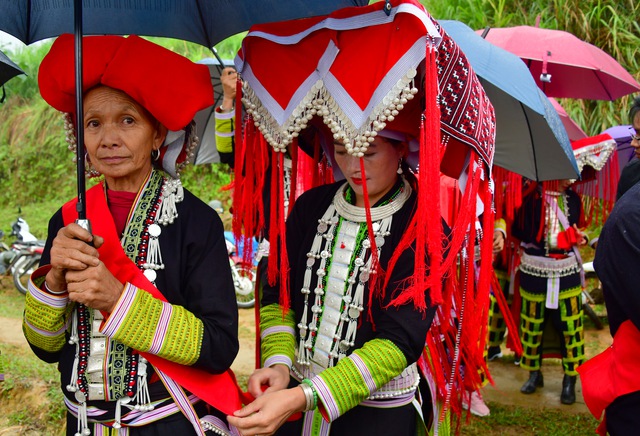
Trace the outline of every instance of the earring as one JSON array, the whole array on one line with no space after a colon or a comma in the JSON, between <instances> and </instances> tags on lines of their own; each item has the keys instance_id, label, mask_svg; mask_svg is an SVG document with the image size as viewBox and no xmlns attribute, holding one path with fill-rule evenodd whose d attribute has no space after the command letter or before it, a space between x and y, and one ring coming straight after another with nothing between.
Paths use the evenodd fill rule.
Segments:
<instances>
[{"instance_id":1,"label":"earring","mask_svg":"<svg viewBox=\"0 0 640 436\"><path fill-rule=\"evenodd\" d=\"M93 178L97 177L101 175L98 171L93 168L89 157L88 152L85 151L85 172L89 178Z\"/></svg>"},{"instance_id":2,"label":"earring","mask_svg":"<svg viewBox=\"0 0 640 436\"><path fill-rule=\"evenodd\" d=\"M402 162L403 162L401 157L401 159L399 159L398 167L397 172L397 174L401 175L402 173L403 175Z\"/></svg>"},{"instance_id":3,"label":"earring","mask_svg":"<svg viewBox=\"0 0 640 436\"><path fill-rule=\"evenodd\" d=\"M155 149L157 150L152 150L151 155L152 160L154 161L158 161L160 157L160 153L159 149Z\"/></svg>"}]
</instances>

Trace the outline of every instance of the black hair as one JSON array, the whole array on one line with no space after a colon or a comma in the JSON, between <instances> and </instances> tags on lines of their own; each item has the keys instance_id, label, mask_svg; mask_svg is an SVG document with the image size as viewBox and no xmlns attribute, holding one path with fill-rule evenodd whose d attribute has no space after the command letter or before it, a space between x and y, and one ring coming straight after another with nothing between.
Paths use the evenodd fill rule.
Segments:
<instances>
[{"instance_id":1,"label":"black hair","mask_svg":"<svg viewBox=\"0 0 640 436\"><path fill-rule=\"evenodd\" d=\"M635 97L629 110L629 121L633 126L635 116L639 113L640 113L640 96L636 96L638 97Z\"/></svg>"}]
</instances>

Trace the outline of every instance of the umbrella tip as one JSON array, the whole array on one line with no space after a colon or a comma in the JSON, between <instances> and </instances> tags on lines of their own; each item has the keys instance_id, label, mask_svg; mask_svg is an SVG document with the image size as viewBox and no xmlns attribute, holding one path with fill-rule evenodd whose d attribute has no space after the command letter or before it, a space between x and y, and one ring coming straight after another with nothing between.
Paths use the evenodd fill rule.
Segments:
<instances>
[{"instance_id":1,"label":"umbrella tip","mask_svg":"<svg viewBox=\"0 0 640 436\"><path fill-rule=\"evenodd\" d=\"M536 17L535 23L535 27L538 28L540 27L540 23L541 17L539 14Z\"/></svg>"},{"instance_id":2,"label":"umbrella tip","mask_svg":"<svg viewBox=\"0 0 640 436\"><path fill-rule=\"evenodd\" d=\"M489 32L491 28L487 25L484 29L481 35L481 36L483 39L487 37L486 36Z\"/></svg>"}]
</instances>

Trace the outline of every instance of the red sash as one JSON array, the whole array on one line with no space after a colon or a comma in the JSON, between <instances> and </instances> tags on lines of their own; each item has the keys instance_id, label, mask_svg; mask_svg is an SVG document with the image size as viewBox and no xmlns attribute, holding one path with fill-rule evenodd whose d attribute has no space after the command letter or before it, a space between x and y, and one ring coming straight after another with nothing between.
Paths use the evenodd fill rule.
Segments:
<instances>
[{"instance_id":1,"label":"red sash","mask_svg":"<svg viewBox=\"0 0 640 436\"><path fill-rule=\"evenodd\" d=\"M640 361L638 357L638 349L640 349L640 332L631 321L627 320L620 325L613 339L613 344L603 352L589 360L577 369L580 375L584 400L587 406L595 418L601 419L604 411L616 398L640 390ZM604 427L598 430L603 431Z\"/></svg>"},{"instance_id":2,"label":"red sash","mask_svg":"<svg viewBox=\"0 0 640 436\"><path fill-rule=\"evenodd\" d=\"M143 290L148 292L155 298L165 302L167 301L160 291L153 285L127 256L121 246L112 217L109 211L102 184L93 187L86 192L87 206L87 217L90 221L93 233L104 238L104 244L99 248L100 258L112 274L122 282L128 282ZM140 354L154 366L166 374L180 385L223 413L230 415L241 408L241 404L247 401L238 385L234 374L231 369L221 374L212 374L203 370L169 361L156 355L141 352ZM63 205L62 211L65 225L75 221L77 215L76 208L77 198Z\"/></svg>"}]
</instances>

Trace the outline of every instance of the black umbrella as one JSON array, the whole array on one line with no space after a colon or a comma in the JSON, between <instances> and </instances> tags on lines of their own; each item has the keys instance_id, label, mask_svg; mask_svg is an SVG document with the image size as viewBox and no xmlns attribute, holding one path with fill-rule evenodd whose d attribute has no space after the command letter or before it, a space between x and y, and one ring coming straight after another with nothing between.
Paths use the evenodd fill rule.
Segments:
<instances>
[{"instance_id":1,"label":"black umbrella","mask_svg":"<svg viewBox=\"0 0 640 436\"><path fill-rule=\"evenodd\" d=\"M7 81L20 74L25 74L23 70L19 67L7 56L0 50L0 86L2 86L2 97L0 97L0 104L4 101L5 96L4 85Z\"/></svg>"},{"instance_id":2,"label":"black umbrella","mask_svg":"<svg viewBox=\"0 0 640 436\"><path fill-rule=\"evenodd\" d=\"M233 0L132 0L116 2L112 0L28 0L0 0L0 29L16 37L26 44L65 33L75 34L76 71L77 118L77 162L78 200L78 221L86 223L83 128L80 119L82 112L82 36L107 34L118 35L132 34L167 37L191 41L210 48L228 36L244 31L254 24L285 20L326 14L336 9L349 6L362 6L368 4L368 0Z\"/></svg>"}]
</instances>

